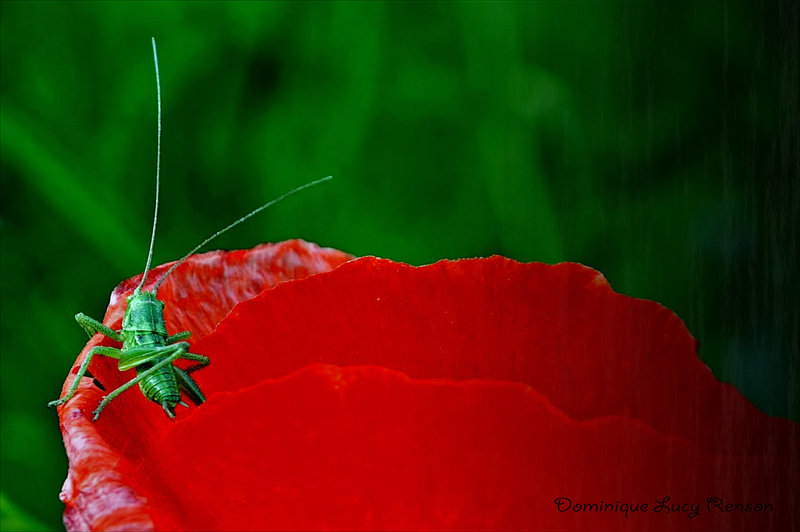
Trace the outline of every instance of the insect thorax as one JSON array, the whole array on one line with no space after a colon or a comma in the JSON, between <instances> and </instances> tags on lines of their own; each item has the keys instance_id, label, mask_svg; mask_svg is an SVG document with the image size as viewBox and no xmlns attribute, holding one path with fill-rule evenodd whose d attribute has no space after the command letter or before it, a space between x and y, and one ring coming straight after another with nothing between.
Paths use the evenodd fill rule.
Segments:
<instances>
[{"instance_id":1,"label":"insect thorax","mask_svg":"<svg viewBox=\"0 0 800 532\"><path fill-rule=\"evenodd\" d=\"M158 335L164 338L168 336L163 314L164 308L164 303L157 299L156 295L150 292L144 292L134 295L128 298L128 305L125 312L122 323L123 334L127 337L129 333L138 333L144 335L153 334Z\"/></svg>"}]
</instances>

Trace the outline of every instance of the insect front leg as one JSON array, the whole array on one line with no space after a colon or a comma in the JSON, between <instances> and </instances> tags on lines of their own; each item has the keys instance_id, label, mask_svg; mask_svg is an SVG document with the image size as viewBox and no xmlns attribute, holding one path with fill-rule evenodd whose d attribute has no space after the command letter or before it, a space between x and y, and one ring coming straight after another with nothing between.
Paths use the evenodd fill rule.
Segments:
<instances>
[{"instance_id":1,"label":"insect front leg","mask_svg":"<svg viewBox=\"0 0 800 532\"><path fill-rule=\"evenodd\" d=\"M123 338L120 333L106 326L102 323L82 313L79 313L74 316L76 320L87 333L90 338L99 332L112 339L118 342L122 342Z\"/></svg>"},{"instance_id":2,"label":"insect front leg","mask_svg":"<svg viewBox=\"0 0 800 532\"><path fill-rule=\"evenodd\" d=\"M80 367L72 384L66 395L62 398L48 403L48 407L57 406L63 404L72 398L76 392L81 380L84 376L92 359L95 354L99 354L113 358L118 359L121 357L121 351L115 348L106 346L96 346L90 350Z\"/></svg>"},{"instance_id":3,"label":"insect front leg","mask_svg":"<svg viewBox=\"0 0 800 532\"><path fill-rule=\"evenodd\" d=\"M152 349L149 357L145 356L137 357L141 363L146 362L157 356L163 356L172 351L166 358L158 362L148 369L113 391L104 398L94 412L94 420L97 420L101 412L111 401L122 393L142 380L147 378L158 370L166 365L171 363L185 354L188 346L185 342L174 346L164 347Z\"/></svg>"}]
</instances>

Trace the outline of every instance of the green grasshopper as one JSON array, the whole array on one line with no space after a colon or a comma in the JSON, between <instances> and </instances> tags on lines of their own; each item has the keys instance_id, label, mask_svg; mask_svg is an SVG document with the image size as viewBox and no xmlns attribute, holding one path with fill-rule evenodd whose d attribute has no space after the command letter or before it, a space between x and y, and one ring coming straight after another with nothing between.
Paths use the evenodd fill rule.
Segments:
<instances>
[{"instance_id":1,"label":"green grasshopper","mask_svg":"<svg viewBox=\"0 0 800 532\"><path fill-rule=\"evenodd\" d=\"M155 211L148 255L142 280L128 299L120 330L115 330L80 312L74 318L90 337L98 332L113 340L122 343L122 349L100 345L92 348L81 365L74 381L65 396L47 404L51 407L64 404L74 396L81 380L85 375L94 355L102 355L117 359L119 371L136 368L137 376L105 396L93 413L96 421L102 411L112 400L137 383L144 396L160 405L170 418L175 418L174 410L177 404L189 407L181 399L181 389L198 405L205 401L205 397L197 384L186 371L173 364L178 358L199 362L195 369L209 364L208 357L188 352L189 344L185 341L192 334L189 330L172 335L168 335L164 317L164 303L157 298L157 290L163 282L179 265L212 240L249 218L289 196L330 179L330 176L304 184L266 203L213 234L194 248L173 265L155 284L151 292L143 291L151 263L156 231L159 201L161 142L161 92L156 45L154 37L152 43L155 67L158 109L157 157Z\"/></svg>"}]
</instances>

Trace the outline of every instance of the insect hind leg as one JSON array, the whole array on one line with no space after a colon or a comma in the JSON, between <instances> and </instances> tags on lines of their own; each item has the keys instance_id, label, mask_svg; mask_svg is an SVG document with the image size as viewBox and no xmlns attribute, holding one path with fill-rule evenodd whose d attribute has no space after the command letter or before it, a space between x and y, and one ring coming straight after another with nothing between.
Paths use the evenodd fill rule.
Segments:
<instances>
[{"instance_id":1,"label":"insect hind leg","mask_svg":"<svg viewBox=\"0 0 800 532\"><path fill-rule=\"evenodd\" d=\"M147 378L166 365L170 364L180 357L185 354L186 345L182 344L178 344L171 348L174 352L145 371L137 375L137 376L113 391L104 398L94 412L94 420L97 420L101 412L111 401L122 393L142 380ZM160 348L160 354L165 355L164 350Z\"/></svg>"},{"instance_id":2,"label":"insect hind leg","mask_svg":"<svg viewBox=\"0 0 800 532\"><path fill-rule=\"evenodd\" d=\"M174 365L173 369L177 378L179 385L186 393L189 398L198 405L203 403L206 399L199 386L189 374L188 372Z\"/></svg>"},{"instance_id":3,"label":"insect hind leg","mask_svg":"<svg viewBox=\"0 0 800 532\"><path fill-rule=\"evenodd\" d=\"M164 356L168 356L177 349L180 353L179 358L196 361L203 365L207 365L209 361L208 357L187 352L189 348L189 344L185 342L182 342L167 346L142 346L129 349L123 352L118 367L122 371L150 362L157 358Z\"/></svg>"}]
</instances>

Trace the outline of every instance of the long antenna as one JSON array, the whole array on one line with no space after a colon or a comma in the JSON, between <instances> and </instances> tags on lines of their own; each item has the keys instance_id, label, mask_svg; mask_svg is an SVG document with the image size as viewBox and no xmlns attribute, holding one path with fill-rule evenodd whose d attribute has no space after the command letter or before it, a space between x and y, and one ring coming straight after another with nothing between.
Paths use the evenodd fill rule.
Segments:
<instances>
[{"instance_id":1,"label":"long antenna","mask_svg":"<svg viewBox=\"0 0 800 532\"><path fill-rule=\"evenodd\" d=\"M221 235L244 221L273 205L294 194L332 179L332 175L322 178L297 187L270 201L257 208L246 215L229 224L229 225L213 234L200 243L174 264L168 270L155 284L152 291L155 294L162 283L175 269L193 254L217 237Z\"/></svg>"},{"instance_id":2,"label":"long antenna","mask_svg":"<svg viewBox=\"0 0 800 532\"><path fill-rule=\"evenodd\" d=\"M141 281L135 290L133 294L139 294L146 281L150 267L153 253L156 232L159 203L160 175L161 139L161 123L162 119L161 92L159 70L157 51L155 39L151 37L154 59L157 95L157 107L158 111L157 126L157 156L156 179L155 207L150 244L145 269Z\"/></svg>"}]
</instances>

